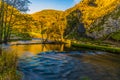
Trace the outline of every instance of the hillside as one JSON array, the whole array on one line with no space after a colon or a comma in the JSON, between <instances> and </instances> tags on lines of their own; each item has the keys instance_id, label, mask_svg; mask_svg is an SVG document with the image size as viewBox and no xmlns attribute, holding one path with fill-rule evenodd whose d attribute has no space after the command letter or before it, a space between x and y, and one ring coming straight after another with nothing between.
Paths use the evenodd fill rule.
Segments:
<instances>
[{"instance_id":1,"label":"hillside","mask_svg":"<svg viewBox=\"0 0 120 80\"><path fill-rule=\"evenodd\" d=\"M115 38L113 32L118 34L119 32L119 15L120 9L119 11L120 0L82 0L81 2L77 4L73 7L65 11L49 10L45 10L31 14L31 15L36 22L36 26L40 29L42 30L41 33L45 33L53 35L54 34L55 36L62 35L64 34L64 38L80 39L78 38L83 37L90 37L95 39L100 38L106 39L111 38ZM110 33L110 37L109 35ZM58 35L55 35L56 34Z\"/></svg>"},{"instance_id":2,"label":"hillside","mask_svg":"<svg viewBox=\"0 0 120 80\"><path fill-rule=\"evenodd\" d=\"M120 5L120 0L83 0L72 8L71 8L65 11L65 13L67 13L66 17L67 16L67 18L69 21L70 19L68 19L68 16L72 16L72 18L71 18L73 20L73 15L74 15L74 19L76 17L75 23L74 21L71 21L71 24L72 24L72 22L74 22L72 26L67 26L67 29L70 29L71 27L73 28L72 31L71 30L67 30L67 32L69 33L70 31L69 38L76 38L77 37L77 38L80 37L79 35L83 33L80 33L78 29L83 29L83 25L84 25L84 27L86 30L83 31L87 31L85 32L88 37L97 38L97 37L100 38L103 37L103 35L101 37L100 36L97 36L97 35L99 35L99 32L95 30L96 28L100 27L98 23L100 23L99 21L101 21L101 18L102 18L102 20L104 19L107 20L108 18L107 17L109 17L110 18L112 16L113 18L114 16L119 16L119 9L118 6ZM101 23L102 25L104 25L104 27L110 26L108 24L107 25L105 23ZM108 33L107 32L105 33L106 36L108 34L113 32L115 32L114 28L113 28L113 31L110 32ZM92 30L93 31L93 34L95 34L96 35L96 37L94 35L90 34ZM81 22L83 24L81 28ZM74 25L74 23L77 25ZM118 17L116 17L118 19ZM96 24L95 26L94 24ZM68 34L66 34L68 36ZM72 35L73 37L71 37ZM107 16L107 17L104 16ZM101 33L104 34L104 33ZM78 35L78 36L75 35ZM116 12L116 11L118 11ZM113 27L113 26L111 28ZM117 12L118 12L118 13ZM103 21L102 22L103 22ZM108 22L109 23L109 22ZM74 30L73 30L74 29ZM76 30L75 30L76 29ZM106 34L107 33L107 34ZM76 37L75 37L76 36Z\"/></svg>"},{"instance_id":3,"label":"hillside","mask_svg":"<svg viewBox=\"0 0 120 80\"><path fill-rule=\"evenodd\" d=\"M114 10L114 11L98 19L90 26L92 28L89 30L89 34L88 35L94 38L100 38L109 39L120 40L120 5L115 9Z\"/></svg>"},{"instance_id":4,"label":"hillside","mask_svg":"<svg viewBox=\"0 0 120 80\"><path fill-rule=\"evenodd\" d=\"M117 7L120 2L119 0L82 0L82 1L73 7L73 8L66 10L66 13L70 13L76 10L80 10L82 14L82 18L81 16L82 19L83 24L84 23L86 28L89 28L91 23L92 23L97 19L111 12Z\"/></svg>"},{"instance_id":5,"label":"hillside","mask_svg":"<svg viewBox=\"0 0 120 80\"><path fill-rule=\"evenodd\" d=\"M43 10L39 12L37 12L32 14L32 16L35 20L39 20L43 19L49 22L49 21L52 22L50 21L55 21L57 18L62 12L63 11L51 10Z\"/></svg>"},{"instance_id":6,"label":"hillside","mask_svg":"<svg viewBox=\"0 0 120 80\"><path fill-rule=\"evenodd\" d=\"M31 15L36 22L36 26L38 26L41 31L39 32L42 34L47 34L47 36L55 38L57 37L57 38L62 36L59 35L63 35L63 31L62 33L60 32L64 30L61 29L63 28L60 28L62 24L61 23L61 19L63 19L62 14L63 16L63 11L51 10L50 8L49 10L45 10L38 12L35 13Z\"/></svg>"}]
</instances>

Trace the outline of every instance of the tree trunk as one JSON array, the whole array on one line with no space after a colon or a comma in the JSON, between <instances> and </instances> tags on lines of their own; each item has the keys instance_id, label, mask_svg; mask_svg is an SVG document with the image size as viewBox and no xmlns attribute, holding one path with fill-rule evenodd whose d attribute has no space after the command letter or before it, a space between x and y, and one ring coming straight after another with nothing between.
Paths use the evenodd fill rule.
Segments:
<instances>
[{"instance_id":1,"label":"tree trunk","mask_svg":"<svg viewBox=\"0 0 120 80\"><path fill-rule=\"evenodd\" d=\"M4 41L3 40L3 34L4 28L3 30L4 24L4 0L2 0L1 3L1 4L0 17L0 42Z\"/></svg>"}]
</instances>

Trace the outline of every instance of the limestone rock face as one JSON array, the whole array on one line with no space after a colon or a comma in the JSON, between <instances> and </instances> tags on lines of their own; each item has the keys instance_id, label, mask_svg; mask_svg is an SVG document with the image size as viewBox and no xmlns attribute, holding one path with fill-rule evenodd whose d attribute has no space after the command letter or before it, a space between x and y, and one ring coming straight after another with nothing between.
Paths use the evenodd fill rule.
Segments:
<instances>
[{"instance_id":1,"label":"limestone rock face","mask_svg":"<svg viewBox=\"0 0 120 80\"><path fill-rule=\"evenodd\" d=\"M109 14L102 17L98 19L92 24L91 24L89 32L87 35L91 37L96 39L97 38L101 38L109 35L115 32L118 32L120 29L120 6L118 6L114 11Z\"/></svg>"}]
</instances>

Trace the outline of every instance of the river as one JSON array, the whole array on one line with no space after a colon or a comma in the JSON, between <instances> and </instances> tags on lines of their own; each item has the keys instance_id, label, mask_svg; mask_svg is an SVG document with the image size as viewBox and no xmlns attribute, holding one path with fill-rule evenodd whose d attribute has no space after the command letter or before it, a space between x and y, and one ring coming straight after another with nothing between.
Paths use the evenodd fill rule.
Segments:
<instances>
[{"instance_id":1,"label":"river","mask_svg":"<svg viewBox=\"0 0 120 80\"><path fill-rule=\"evenodd\" d=\"M72 48L70 48L70 45L52 44L35 44L23 45L25 44L18 45L14 45L12 44L14 43L9 43L13 45L11 45L2 47L8 51L16 51L19 57L18 64L18 69L22 74L23 75L22 80L120 80L120 55L104 52L99 51L85 50L81 49L77 50L72 50Z\"/></svg>"}]
</instances>

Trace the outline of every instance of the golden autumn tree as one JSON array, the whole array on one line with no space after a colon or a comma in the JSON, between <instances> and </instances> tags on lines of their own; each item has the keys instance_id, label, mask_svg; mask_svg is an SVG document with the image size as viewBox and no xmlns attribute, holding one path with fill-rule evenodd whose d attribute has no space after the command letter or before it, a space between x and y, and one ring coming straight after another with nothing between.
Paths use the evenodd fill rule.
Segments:
<instances>
[{"instance_id":1,"label":"golden autumn tree","mask_svg":"<svg viewBox=\"0 0 120 80\"><path fill-rule=\"evenodd\" d=\"M19 13L19 11L20 11L24 12L28 10L28 7L27 7L30 2L27 0L0 0L0 42L6 42L4 43L8 42L9 38L10 39L12 28L13 24L17 21L14 19L16 19L15 15Z\"/></svg>"}]
</instances>

